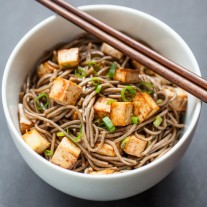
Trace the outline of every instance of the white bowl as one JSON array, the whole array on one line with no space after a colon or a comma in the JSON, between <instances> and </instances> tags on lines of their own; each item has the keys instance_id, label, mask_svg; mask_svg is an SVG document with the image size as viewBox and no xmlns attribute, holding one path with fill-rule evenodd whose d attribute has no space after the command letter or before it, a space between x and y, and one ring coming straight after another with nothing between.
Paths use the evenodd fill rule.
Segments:
<instances>
[{"instance_id":1,"label":"white bowl","mask_svg":"<svg viewBox=\"0 0 207 207\"><path fill-rule=\"evenodd\" d=\"M186 127L182 136L178 143L168 152L162 157L147 165L135 170L121 174L94 176L78 173L60 168L47 161L30 149L22 139L18 122L17 107L19 100L19 92L28 72L33 69L34 65L43 52L60 42L68 41L83 31L77 27L63 19L57 16L52 16L41 22L26 34L17 45L11 55L7 63L4 73L2 87L2 94L3 106L8 126L14 142L23 158L35 173L50 185L68 194L81 198L93 200L112 200L124 198L143 192L160 181L173 170L176 164L181 158L187 149L193 136L199 116L201 108L201 102L189 94L188 108L186 119ZM124 7L109 5L94 5L92 6L84 6L80 8L117 29L126 32L131 35L144 41L150 45L160 53L192 71L200 76L199 67L194 56L188 46L180 36L167 25L153 17L145 13Z\"/></svg>"}]
</instances>

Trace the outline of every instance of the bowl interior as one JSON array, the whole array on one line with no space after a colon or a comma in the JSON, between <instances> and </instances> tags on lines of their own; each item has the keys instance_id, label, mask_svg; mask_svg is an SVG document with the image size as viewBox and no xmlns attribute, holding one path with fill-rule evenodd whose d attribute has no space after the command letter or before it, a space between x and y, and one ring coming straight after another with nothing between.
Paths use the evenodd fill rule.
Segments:
<instances>
[{"instance_id":1,"label":"bowl interior","mask_svg":"<svg viewBox=\"0 0 207 207\"><path fill-rule=\"evenodd\" d=\"M52 16L39 24L28 33L18 44L9 59L5 72L3 80L3 93L2 91L4 107L7 118L11 120L10 125L11 128L20 134L18 119L18 112L19 93L25 79L29 72L33 70L35 64L45 51L50 49L55 45L61 42L66 42L71 40L83 31L69 22L58 16ZM148 15L141 12L120 7L114 7L104 5L100 6L81 7L86 11L99 19L117 29L125 32L133 37L144 41L154 48L154 49L168 58L185 67L197 74L200 75L199 67L191 51L184 41L171 29L163 23ZM188 108L186 116L186 127L184 132L187 130L195 115L195 109L199 106L200 108L200 101L189 94Z\"/></svg>"}]
</instances>

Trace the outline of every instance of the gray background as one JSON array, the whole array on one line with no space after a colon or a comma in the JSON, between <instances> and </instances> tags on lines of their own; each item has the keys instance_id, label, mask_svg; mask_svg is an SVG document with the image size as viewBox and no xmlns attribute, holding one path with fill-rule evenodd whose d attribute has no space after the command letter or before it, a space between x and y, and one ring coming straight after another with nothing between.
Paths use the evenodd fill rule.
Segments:
<instances>
[{"instance_id":1,"label":"gray background","mask_svg":"<svg viewBox=\"0 0 207 207\"><path fill-rule=\"evenodd\" d=\"M197 130L192 143L189 149L175 170L159 184L147 191L139 195L124 200L108 202L95 202L78 199L62 193L51 187L34 174L19 155L10 137L5 121L2 108L2 104L0 101L0 207L33 207L46 206L51 207L56 206L60 207L67 206L120 206L118 207L126 206L175 207L202 207L207 206L207 145L206 132L207 108L204 103ZM118 0L114 1L106 0L85 0L73 1L69 1L76 6L90 4L113 4L122 5L141 10L150 14L160 19L169 25L183 37L194 53L198 61L203 76L207 78L207 0L143 0ZM33 0L8 0L6 1L0 0L0 78L2 76L6 62L13 48L26 32L39 22L53 13L44 8Z\"/></svg>"}]
</instances>

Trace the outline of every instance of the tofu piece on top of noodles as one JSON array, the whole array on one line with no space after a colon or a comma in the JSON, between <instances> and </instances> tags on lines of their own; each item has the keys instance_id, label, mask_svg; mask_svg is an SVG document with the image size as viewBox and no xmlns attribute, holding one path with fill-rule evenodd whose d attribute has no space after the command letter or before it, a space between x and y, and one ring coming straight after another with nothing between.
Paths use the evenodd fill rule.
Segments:
<instances>
[{"instance_id":1,"label":"tofu piece on top of noodles","mask_svg":"<svg viewBox=\"0 0 207 207\"><path fill-rule=\"evenodd\" d=\"M102 52L115 58L119 60L123 57L123 54L122 53L111 46L105 43L103 43L101 49Z\"/></svg>"},{"instance_id":2,"label":"tofu piece on top of noodles","mask_svg":"<svg viewBox=\"0 0 207 207\"><path fill-rule=\"evenodd\" d=\"M31 149L32 149L39 154L42 154L50 145L50 144L46 138L40 135L40 133L35 129L32 130L27 132L22 136L24 140Z\"/></svg>"},{"instance_id":3,"label":"tofu piece on top of noodles","mask_svg":"<svg viewBox=\"0 0 207 207\"><path fill-rule=\"evenodd\" d=\"M53 72L56 68L50 64L49 65L48 61L45 62L40 64L38 68L37 69L37 73L39 77L41 77L45 75L46 74L48 74L53 73Z\"/></svg>"},{"instance_id":4,"label":"tofu piece on top of noodles","mask_svg":"<svg viewBox=\"0 0 207 207\"><path fill-rule=\"evenodd\" d=\"M82 88L75 83L69 80L63 79L65 78L59 78L59 77L55 79L51 88L51 90L49 96L52 99L56 102L62 105L75 105L75 104L79 97L82 92Z\"/></svg>"},{"instance_id":5,"label":"tofu piece on top of noodles","mask_svg":"<svg viewBox=\"0 0 207 207\"><path fill-rule=\"evenodd\" d=\"M28 131L34 124L25 114L24 108L22 103L21 105L19 102L18 106L19 110L19 115L20 129L22 133L24 133Z\"/></svg>"},{"instance_id":6,"label":"tofu piece on top of noodles","mask_svg":"<svg viewBox=\"0 0 207 207\"><path fill-rule=\"evenodd\" d=\"M149 94L141 92L138 92L133 99L134 109L134 115L139 117L139 123L143 122L145 120L156 113L160 108L159 107L154 100Z\"/></svg>"},{"instance_id":7,"label":"tofu piece on top of noodles","mask_svg":"<svg viewBox=\"0 0 207 207\"><path fill-rule=\"evenodd\" d=\"M80 51L79 48L69 48L71 49L67 49L59 50L58 53L58 63L61 69L62 68L73 68L78 66L79 64L79 55Z\"/></svg>"},{"instance_id":8,"label":"tofu piece on top of noodles","mask_svg":"<svg viewBox=\"0 0 207 207\"><path fill-rule=\"evenodd\" d=\"M58 146L53 156L52 157L51 161L52 163L57 165L63 168L68 169L72 169L75 164L76 163L81 151L79 147L78 147L70 140L66 137L64 137Z\"/></svg>"},{"instance_id":9,"label":"tofu piece on top of noodles","mask_svg":"<svg viewBox=\"0 0 207 207\"><path fill-rule=\"evenodd\" d=\"M92 170L88 173L91 174L96 175L100 175L113 174L114 172L114 170L110 169L103 169L105 170L95 171Z\"/></svg>"},{"instance_id":10,"label":"tofu piece on top of noodles","mask_svg":"<svg viewBox=\"0 0 207 207\"><path fill-rule=\"evenodd\" d=\"M102 147L98 150L97 149L97 153L103 155L108 156L112 156L112 157L116 156L115 152L112 146L106 143L104 143ZM98 146L100 142L98 142L97 144L96 142L95 148L98 147Z\"/></svg>"},{"instance_id":11,"label":"tofu piece on top of noodles","mask_svg":"<svg viewBox=\"0 0 207 207\"><path fill-rule=\"evenodd\" d=\"M113 79L124 83L138 83L139 79L139 70L133 69L118 68L115 70L115 74L113 78Z\"/></svg>"},{"instance_id":12,"label":"tofu piece on top of noodles","mask_svg":"<svg viewBox=\"0 0 207 207\"><path fill-rule=\"evenodd\" d=\"M131 102L114 102L110 104L112 105L111 106L110 117L112 122L114 126L125 126L130 124L132 115L133 107L133 103Z\"/></svg>"},{"instance_id":13,"label":"tofu piece on top of noodles","mask_svg":"<svg viewBox=\"0 0 207 207\"><path fill-rule=\"evenodd\" d=\"M110 113L111 105L106 103L112 99L104 97L99 97L95 104L94 105L94 109L96 113L97 113L100 118L102 118L109 115Z\"/></svg>"},{"instance_id":14,"label":"tofu piece on top of noodles","mask_svg":"<svg viewBox=\"0 0 207 207\"><path fill-rule=\"evenodd\" d=\"M141 157L141 153L144 151L147 144L147 141L142 140L133 135L130 136L124 139L125 145L124 143L123 149L125 152L126 153L137 157Z\"/></svg>"},{"instance_id":15,"label":"tofu piece on top of noodles","mask_svg":"<svg viewBox=\"0 0 207 207\"><path fill-rule=\"evenodd\" d=\"M181 112L186 111L187 107L187 98L188 100L187 94L184 90L178 87L164 86L165 91L168 96L169 99L172 99L172 101L170 102L173 108L177 111Z\"/></svg>"}]
</instances>

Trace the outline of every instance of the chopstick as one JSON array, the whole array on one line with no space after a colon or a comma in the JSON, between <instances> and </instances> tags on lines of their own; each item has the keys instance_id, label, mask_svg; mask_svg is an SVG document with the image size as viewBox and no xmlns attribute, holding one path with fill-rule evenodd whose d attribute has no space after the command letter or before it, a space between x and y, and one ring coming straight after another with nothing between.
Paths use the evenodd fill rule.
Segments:
<instances>
[{"instance_id":1,"label":"chopstick","mask_svg":"<svg viewBox=\"0 0 207 207\"><path fill-rule=\"evenodd\" d=\"M194 83L205 89L207 89L207 81L206 81L200 77L188 70L181 66L162 56L158 53L147 47L139 42L107 25L97 19L86 13L80 10L79 10L70 4L62 0L53 0L51 1L55 2L76 15L92 24L102 30L113 36L121 41L126 43L131 47L147 56L152 59L163 65L173 71L182 76L185 76L185 78Z\"/></svg>"},{"instance_id":2,"label":"chopstick","mask_svg":"<svg viewBox=\"0 0 207 207\"><path fill-rule=\"evenodd\" d=\"M152 70L161 76L185 90L203 101L207 102L207 93L206 89L207 83L204 79L184 69L171 61L168 60L157 53L159 55L155 57L149 57L149 53L150 49L146 50L142 47L143 52L139 52L137 48L131 47L129 43L123 39L116 38L117 34L113 33L113 34L109 33L108 26L105 27L106 31L101 27L101 25L97 28L98 20L93 24L81 15L79 10L65 2L57 0L36 0L61 16L75 24L81 28L99 38L131 58L139 62L143 65ZM162 65L158 60L159 58L165 61ZM73 9L69 11L70 7ZM151 50L153 54L156 53ZM171 62L170 65L166 63ZM95 19L94 17L90 19ZM104 23L101 24L104 25Z\"/></svg>"}]
</instances>

